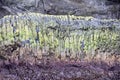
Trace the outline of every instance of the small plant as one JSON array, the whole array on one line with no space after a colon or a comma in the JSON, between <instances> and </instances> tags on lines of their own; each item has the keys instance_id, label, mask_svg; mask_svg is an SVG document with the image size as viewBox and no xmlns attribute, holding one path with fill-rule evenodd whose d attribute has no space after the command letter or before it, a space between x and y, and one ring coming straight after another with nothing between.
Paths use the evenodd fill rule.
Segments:
<instances>
[{"instance_id":1,"label":"small plant","mask_svg":"<svg viewBox=\"0 0 120 80\"><path fill-rule=\"evenodd\" d=\"M80 52L88 53L99 48L102 52L114 50L119 50L119 34L119 29L117 29L114 27L103 27L97 28L87 25L89 26L79 26L76 28L73 26L75 25L69 25L71 24L72 24L72 19L76 20L83 19L84 19L83 17L69 16L69 20L68 21L68 16L60 16L62 17L56 16L52 16L48 18L48 16L46 15L42 16L44 15L38 16L37 14L38 18L42 21L40 21L36 18L29 16L24 15L22 20L21 21L21 16L17 16L16 18L12 17L14 18L9 17L10 19L10 21L6 21L2 26L1 24L0 34L0 38L1 44L5 44L9 42L13 42L17 40L19 40L21 41L23 45L35 48L38 48L42 50L44 49L47 52L49 52L49 50L53 50L53 51L58 53L65 52L65 50L70 50L66 52L68 52L72 50L75 53L73 54L82 53ZM62 20L65 21L69 22L69 24L65 24L61 23ZM44 20L48 21L49 22L44 22ZM54 22L54 19L56 19L56 22ZM29 15L33 15L32 13ZM23 18L26 17L26 19ZM5 19L7 18L6 16ZM87 18L90 19L92 18ZM7 29L6 27L7 24ZM50 22L49 20L50 18ZM86 21L86 18L85 19Z\"/></svg>"}]
</instances>

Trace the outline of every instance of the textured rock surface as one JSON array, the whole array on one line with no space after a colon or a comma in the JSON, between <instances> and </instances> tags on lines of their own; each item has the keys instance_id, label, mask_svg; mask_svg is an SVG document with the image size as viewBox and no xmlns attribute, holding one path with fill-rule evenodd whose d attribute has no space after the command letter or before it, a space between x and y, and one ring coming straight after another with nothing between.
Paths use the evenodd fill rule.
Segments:
<instances>
[{"instance_id":1,"label":"textured rock surface","mask_svg":"<svg viewBox=\"0 0 120 80\"><path fill-rule=\"evenodd\" d=\"M119 5L120 2L116 0L90 0L92 1L86 0L42 0L44 1L40 0L13 0L15 1L11 0L1 0L0 5L1 3L1 8L5 9L8 15L9 14L16 14L20 12L31 11L43 13L58 15L60 14L64 15L67 14L71 14L85 16L91 16L99 18L119 18L119 12L120 14L119 10L120 6ZM3 14L5 13L1 11L0 12L2 14ZM3 15L1 15L2 18Z\"/></svg>"}]
</instances>

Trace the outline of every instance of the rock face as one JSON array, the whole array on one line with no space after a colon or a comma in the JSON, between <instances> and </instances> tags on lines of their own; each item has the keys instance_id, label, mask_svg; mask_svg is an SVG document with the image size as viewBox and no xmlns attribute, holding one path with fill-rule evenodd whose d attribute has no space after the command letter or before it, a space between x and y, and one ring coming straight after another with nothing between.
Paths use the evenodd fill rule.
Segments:
<instances>
[{"instance_id":1,"label":"rock face","mask_svg":"<svg viewBox=\"0 0 120 80\"><path fill-rule=\"evenodd\" d=\"M0 3L1 7L0 8L4 9L7 14L15 14L24 12L28 11L44 13L44 14L61 15L71 14L81 16L92 16L98 18L120 18L120 1L118 0L89 0L91 1L87 0L1 0ZM4 14L4 12L2 11L0 11L1 14ZM2 17L5 15L0 15L0 17Z\"/></svg>"}]
</instances>

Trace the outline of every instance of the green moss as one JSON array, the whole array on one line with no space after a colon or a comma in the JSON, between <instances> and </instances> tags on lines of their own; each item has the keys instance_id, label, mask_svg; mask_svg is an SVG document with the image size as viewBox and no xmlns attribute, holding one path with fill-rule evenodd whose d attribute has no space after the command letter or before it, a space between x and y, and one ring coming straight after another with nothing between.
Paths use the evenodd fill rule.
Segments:
<instances>
[{"instance_id":1,"label":"green moss","mask_svg":"<svg viewBox=\"0 0 120 80\"><path fill-rule=\"evenodd\" d=\"M7 26L7 31L4 25L2 26L0 32L2 32L2 36L0 33L0 41L2 41L4 42L3 38L4 36L5 40L12 41L14 41L14 37L21 40L21 41L24 40L30 39L30 43L32 47L40 46L41 48L45 48L43 47L47 46L52 49L54 49L58 51L57 49L61 49L62 50L67 49L71 49L75 51L79 51L83 49L81 46L81 42L84 41L84 49L85 51L89 51L95 49L99 47L102 48L114 49L118 47L117 44L120 41L116 38L119 38L119 31L115 31L115 29L111 30L107 29L103 30L104 29L95 29L97 30L91 29L89 26L88 28L85 32L85 30L76 30L78 29L73 30L73 28L67 25L57 25L57 27L56 28L56 23L52 22L52 21L46 24L45 23L44 21L41 21L41 23L38 23L34 21L30 20L29 21L25 20L18 19L16 22L16 25L14 22L14 27L15 25L16 29L15 33L13 33L13 29L10 22L9 21L5 23ZM68 16L62 16L44 15L40 14L30 13L29 16L32 15L48 17L53 17L60 18L62 20L67 20L68 18ZM93 18L91 17L83 17L69 16L71 20L72 19L83 19L88 20ZM35 40L37 36L36 30L36 26L38 26L40 28L39 37L39 42L36 43ZM11 16L9 16L4 17L7 18ZM19 16L23 16L24 15L19 15ZM18 16L16 17L20 18ZM74 31L69 31L72 30ZM12 17L11 19L13 19ZM6 34L7 32L7 36ZM52 28L54 29L51 29Z\"/></svg>"}]
</instances>

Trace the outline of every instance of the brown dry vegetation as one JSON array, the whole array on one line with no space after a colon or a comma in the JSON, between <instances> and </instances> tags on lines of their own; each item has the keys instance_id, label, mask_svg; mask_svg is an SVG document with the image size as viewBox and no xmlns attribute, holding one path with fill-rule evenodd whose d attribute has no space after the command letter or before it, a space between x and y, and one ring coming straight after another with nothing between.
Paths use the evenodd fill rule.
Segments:
<instances>
[{"instance_id":1,"label":"brown dry vegetation","mask_svg":"<svg viewBox=\"0 0 120 80\"><path fill-rule=\"evenodd\" d=\"M14 46L11 45L10 44L8 49L8 46L1 47L0 52L0 53L8 54L4 56L3 54L0 55L1 60L0 61L0 80L120 80L120 59L118 55L116 57L115 55L103 56L100 57L99 54L98 54L90 59L90 56L86 55L84 59L75 59L78 57L74 57L66 56L63 58L62 58L63 56L58 55L56 58L56 55L54 53L50 52L48 54L46 53L43 54L43 51L39 50L34 50L26 47L22 47L18 45L17 46L15 42ZM18 47L13 50L9 48L15 48L14 47L16 46ZM7 52L8 50L6 49L12 50L12 51ZM3 49L4 47L5 49ZM8 55L9 54L11 55Z\"/></svg>"}]
</instances>

